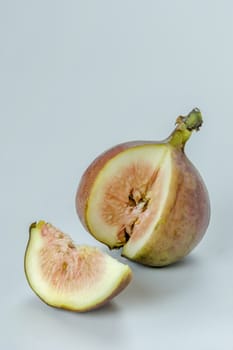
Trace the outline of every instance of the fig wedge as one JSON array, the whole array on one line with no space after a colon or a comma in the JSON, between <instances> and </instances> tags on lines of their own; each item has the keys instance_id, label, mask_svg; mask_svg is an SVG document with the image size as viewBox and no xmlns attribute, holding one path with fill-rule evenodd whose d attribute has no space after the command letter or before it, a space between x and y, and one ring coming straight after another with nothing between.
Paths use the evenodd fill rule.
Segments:
<instances>
[{"instance_id":1,"label":"fig wedge","mask_svg":"<svg viewBox=\"0 0 233 350\"><path fill-rule=\"evenodd\" d=\"M131 269L126 265L119 262L105 253L94 247L75 245L69 236L65 234L50 224L43 221L31 224L30 230L29 239L25 254L25 273L29 284L34 292L46 303L51 306L81 312L87 311L98 308L105 304L118 294L127 286L131 279L132 275Z\"/></svg>"},{"instance_id":2,"label":"fig wedge","mask_svg":"<svg viewBox=\"0 0 233 350\"><path fill-rule=\"evenodd\" d=\"M169 137L163 141L134 141L120 144L108 150L95 159L83 174L76 195L76 206L77 212L85 228L98 240L107 245L110 249L122 247L122 255L130 259L146 265L155 266L164 266L176 262L191 252L202 238L208 227L210 216L210 204L207 189L199 173L184 153L184 146L194 130L199 130L202 124L202 116L200 110L195 108L185 117L181 116L177 118L175 129Z\"/></svg>"}]
</instances>

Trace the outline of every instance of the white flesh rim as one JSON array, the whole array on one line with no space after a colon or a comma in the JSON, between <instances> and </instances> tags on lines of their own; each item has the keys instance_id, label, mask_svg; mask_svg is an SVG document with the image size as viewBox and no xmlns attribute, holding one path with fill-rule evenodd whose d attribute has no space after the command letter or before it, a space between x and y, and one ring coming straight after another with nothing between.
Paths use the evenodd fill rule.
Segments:
<instances>
[{"instance_id":1,"label":"white flesh rim","mask_svg":"<svg viewBox=\"0 0 233 350\"><path fill-rule=\"evenodd\" d=\"M36 228L31 228L30 238L25 256L25 270L29 284L36 294L44 301L48 304L55 307L64 308L76 311L84 311L89 310L102 303L111 296L124 280L131 276L131 270L128 265L119 262L105 253L101 252L99 253L103 255L104 266L103 273L95 282L96 283L91 282L91 286L89 286L88 275L85 281L82 277L82 285L75 290L69 291L65 287L61 289L57 289L43 277L43 271L41 270L40 253L41 249L45 247L45 245L40 230Z\"/></svg>"},{"instance_id":2,"label":"white flesh rim","mask_svg":"<svg viewBox=\"0 0 233 350\"><path fill-rule=\"evenodd\" d=\"M137 239L133 239L134 231L123 246L122 254L132 259L146 245L155 229L157 224L160 219L164 209L169 191L169 187L171 182L171 170L172 166L170 148L166 145L147 144L134 147L122 152L110 160L99 173L92 188L88 202L86 214L86 220L90 232L100 241L106 244L111 248L116 247L118 243L119 225L110 225L104 221L98 210L102 206L104 189L106 188L106 184L111 183L112 179L116 179L119 174L131 164L140 164L146 163L151 165L154 171L158 170L158 174L150 189L149 195L150 199L146 212L149 216L154 207L155 214L151 215L148 226L141 233ZM139 222L137 231L141 225ZM158 195L159 197L159 207L158 204ZM141 221L143 225L143 219Z\"/></svg>"}]
</instances>

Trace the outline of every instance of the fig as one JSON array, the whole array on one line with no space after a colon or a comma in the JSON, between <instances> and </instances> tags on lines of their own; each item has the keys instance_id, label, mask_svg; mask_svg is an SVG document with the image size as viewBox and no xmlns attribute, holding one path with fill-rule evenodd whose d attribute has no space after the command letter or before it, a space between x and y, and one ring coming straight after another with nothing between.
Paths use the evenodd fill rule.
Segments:
<instances>
[{"instance_id":1,"label":"fig","mask_svg":"<svg viewBox=\"0 0 233 350\"><path fill-rule=\"evenodd\" d=\"M126 265L118 261L107 254L94 247L87 246L75 245L69 236L65 234L50 224L40 220L38 223L33 223L30 227L29 234L29 238L25 254L25 259L24 263L26 276L29 284L33 291L47 304L54 307L83 312L95 309L105 304L122 291L127 286L131 279L132 275L131 269Z\"/></svg>"},{"instance_id":2,"label":"fig","mask_svg":"<svg viewBox=\"0 0 233 350\"><path fill-rule=\"evenodd\" d=\"M121 254L134 261L151 266L164 266L176 262L189 254L202 238L208 227L210 216L210 204L207 189L198 171L186 156L184 150L185 145L194 130L199 130L203 122L202 115L199 109L195 108L186 116L181 116L176 119L176 127L169 137L162 141L133 141L120 144L106 151L94 160L86 170L81 178L76 195L76 208L80 219L85 228L98 240L107 245L110 249L122 247Z\"/></svg>"}]
</instances>

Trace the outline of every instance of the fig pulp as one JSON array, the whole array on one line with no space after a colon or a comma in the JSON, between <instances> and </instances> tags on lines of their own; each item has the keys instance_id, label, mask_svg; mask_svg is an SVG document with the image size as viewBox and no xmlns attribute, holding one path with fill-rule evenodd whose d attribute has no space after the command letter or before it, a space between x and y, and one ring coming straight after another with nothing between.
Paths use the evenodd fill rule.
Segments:
<instances>
[{"instance_id":1,"label":"fig pulp","mask_svg":"<svg viewBox=\"0 0 233 350\"><path fill-rule=\"evenodd\" d=\"M131 269L126 265L121 263L94 247L86 246L78 246L73 243L69 236L44 221L40 221L31 225L29 239L25 255L25 273L30 286L37 295L46 303L52 306L82 312L97 308L105 304L124 289L131 280Z\"/></svg>"},{"instance_id":2,"label":"fig pulp","mask_svg":"<svg viewBox=\"0 0 233 350\"><path fill-rule=\"evenodd\" d=\"M194 130L199 130L202 124L202 115L197 107L185 117L179 116L176 121L176 128L166 140L160 142L146 141L134 141L120 144L108 150L95 159L83 174L78 189L76 197L76 206L77 212L85 228L98 240L107 245L110 249L122 247L122 255L130 259L146 265L155 266L163 266L173 263L187 255L198 243L202 238L209 224L210 212L210 204L206 187L199 173L184 153L184 146Z\"/></svg>"}]
</instances>

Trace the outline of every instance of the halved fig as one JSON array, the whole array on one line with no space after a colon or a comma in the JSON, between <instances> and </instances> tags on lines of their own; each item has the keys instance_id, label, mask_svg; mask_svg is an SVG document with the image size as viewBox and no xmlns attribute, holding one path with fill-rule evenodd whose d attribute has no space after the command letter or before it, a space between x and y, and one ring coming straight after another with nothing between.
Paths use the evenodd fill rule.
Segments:
<instances>
[{"instance_id":1,"label":"halved fig","mask_svg":"<svg viewBox=\"0 0 233 350\"><path fill-rule=\"evenodd\" d=\"M124 143L116 146L105 152L93 161L84 174L79 185L76 197L76 208L81 221L87 230L98 240L104 243L112 249L122 247L122 255L145 265L158 266L168 265L182 258L190 252L202 238L208 226L210 214L210 205L207 190L199 173L185 155L184 150L184 145L191 135L193 130L198 130L202 123L202 117L199 109L194 109L185 117L179 117L176 121L176 127L172 134L165 140L160 142L146 141L136 141Z\"/></svg>"},{"instance_id":2,"label":"halved fig","mask_svg":"<svg viewBox=\"0 0 233 350\"><path fill-rule=\"evenodd\" d=\"M119 262L105 253L94 247L75 245L69 236L65 234L50 224L40 220L38 223L33 223L30 228L29 240L25 254L25 271L28 282L35 293L46 303L54 307L83 312L100 307L106 303L118 294L127 286L130 281L132 276L131 269L126 265Z\"/></svg>"}]
</instances>

